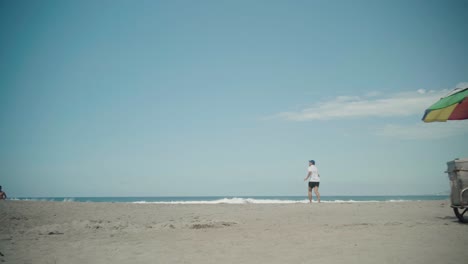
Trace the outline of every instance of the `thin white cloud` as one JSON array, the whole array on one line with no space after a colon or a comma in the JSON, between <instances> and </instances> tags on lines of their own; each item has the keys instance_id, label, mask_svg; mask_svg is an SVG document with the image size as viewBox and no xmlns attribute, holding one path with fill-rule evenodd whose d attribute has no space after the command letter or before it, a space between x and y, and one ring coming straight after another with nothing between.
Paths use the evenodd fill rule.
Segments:
<instances>
[{"instance_id":1,"label":"thin white cloud","mask_svg":"<svg viewBox=\"0 0 468 264\"><path fill-rule=\"evenodd\" d=\"M457 88L462 88L460 89L467 88L468 86L468 82L461 82L457 84L456 87Z\"/></svg>"},{"instance_id":2,"label":"thin white cloud","mask_svg":"<svg viewBox=\"0 0 468 264\"><path fill-rule=\"evenodd\" d=\"M424 89L419 89L416 91L420 94L425 94L427 91Z\"/></svg>"},{"instance_id":3,"label":"thin white cloud","mask_svg":"<svg viewBox=\"0 0 468 264\"><path fill-rule=\"evenodd\" d=\"M427 91L419 88L419 90L410 92L405 92L383 95L376 92L372 92L362 96L340 96L328 101L319 102L315 105L303 109L298 111L281 112L272 117L278 118L295 121L320 120L324 120L373 117L394 117L398 116L423 115L425 109L447 94L448 90L436 91Z\"/></svg>"},{"instance_id":4,"label":"thin white cloud","mask_svg":"<svg viewBox=\"0 0 468 264\"><path fill-rule=\"evenodd\" d=\"M436 139L447 138L461 135L468 134L468 120L463 120L461 121L452 121L437 123L418 123L411 125L403 125L389 124L377 130L376 134L380 136L390 137L394 138L412 140L421 140Z\"/></svg>"}]
</instances>

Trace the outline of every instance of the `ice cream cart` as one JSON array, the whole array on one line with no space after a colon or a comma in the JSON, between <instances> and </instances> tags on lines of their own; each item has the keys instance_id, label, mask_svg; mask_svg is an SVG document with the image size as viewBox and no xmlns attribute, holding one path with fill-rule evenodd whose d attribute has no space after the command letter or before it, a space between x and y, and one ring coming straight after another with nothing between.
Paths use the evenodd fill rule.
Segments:
<instances>
[{"instance_id":1,"label":"ice cream cart","mask_svg":"<svg viewBox=\"0 0 468 264\"><path fill-rule=\"evenodd\" d=\"M447 169L449 181L450 179L451 195L450 193L451 206L460 222L468 223L468 214L466 214L468 210L468 158L464 158L462 159L456 159L452 161L447 162L448 171Z\"/></svg>"}]
</instances>

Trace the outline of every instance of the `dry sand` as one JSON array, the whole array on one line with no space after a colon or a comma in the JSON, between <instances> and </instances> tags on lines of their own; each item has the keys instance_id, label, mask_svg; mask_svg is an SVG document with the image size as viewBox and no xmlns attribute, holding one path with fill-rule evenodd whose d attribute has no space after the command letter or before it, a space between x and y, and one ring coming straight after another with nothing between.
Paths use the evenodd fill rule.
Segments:
<instances>
[{"instance_id":1,"label":"dry sand","mask_svg":"<svg viewBox=\"0 0 468 264\"><path fill-rule=\"evenodd\" d=\"M169 205L147 204L10 201L0 201L0 262L11 263L253 263L381 263L455 263L468 263L468 225L458 223L447 201L356 203L288 204L202 205Z\"/></svg>"}]
</instances>

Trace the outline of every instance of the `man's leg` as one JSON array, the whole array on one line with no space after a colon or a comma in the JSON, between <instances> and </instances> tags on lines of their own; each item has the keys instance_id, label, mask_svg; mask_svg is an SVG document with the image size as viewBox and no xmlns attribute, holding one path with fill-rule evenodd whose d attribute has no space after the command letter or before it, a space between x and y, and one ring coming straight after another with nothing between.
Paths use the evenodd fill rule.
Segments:
<instances>
[{"instance_id":1,"label":"man's leg","mask_svg":"<svg viewBox=\"0 0 468 264\"><path fill-rule=\"evenodd\" d=\"M315 186L314 189L315 194L316 194L318 202L320 203L320 194L318 190L318 186Z\"/></svg>"},{"instance_id":2,"label":"man's leg","mask_svg":"<svg viewBox=\"0 0 468 264\"><path fill-rule=\"evenodd\" d=\"M308 195L309 201L311 204L312 200L312 188L308 187Z\"/></svg>"}]
</instances>

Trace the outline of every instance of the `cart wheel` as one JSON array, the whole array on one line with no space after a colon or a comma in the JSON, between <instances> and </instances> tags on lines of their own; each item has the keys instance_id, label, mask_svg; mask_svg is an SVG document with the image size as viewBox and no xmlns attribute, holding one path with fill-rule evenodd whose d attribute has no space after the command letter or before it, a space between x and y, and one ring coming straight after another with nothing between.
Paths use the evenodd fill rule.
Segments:
<instances>
[{"instance_id":1,"label":"cart wheel","mask_svg":"<svg viewBox=\"0 0 468 264\"><path fill-rule=\"evenodd\" d=\"M460 222L464 223L468 223L468 213L466 217L464 217L464 214L467 212L468 208L462 209L457 208L453 208L455 215L456 215Z\"/></svg>"}]
</instances>

